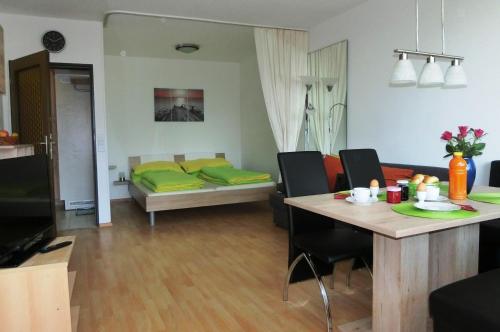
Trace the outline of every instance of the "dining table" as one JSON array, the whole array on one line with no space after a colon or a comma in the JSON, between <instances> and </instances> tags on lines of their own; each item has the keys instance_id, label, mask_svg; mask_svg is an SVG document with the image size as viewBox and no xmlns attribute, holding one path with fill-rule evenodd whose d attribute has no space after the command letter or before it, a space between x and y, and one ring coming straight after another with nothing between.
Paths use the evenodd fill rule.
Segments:
<instances>
[{"instance_id":1,"label":"dining table","mask_svg":"<svg viewBox=\"0 0 500 332\"><path fill-rule=\"evenodd\" d=\"M373 232L373 283L372 316L351 324L349 330L356 331L366 330L380 332L415 331L432 331L432 321L429 315L429 294L434 290L448 284L476 275L478 271L479 243L479 223L500 218L500 205L467 200L450 202L472 206L480 212L471 217L459 219L433 219L407 216L394 212L391 204L382 200L366 206L352 204L342 199L334 199L334 193L289 198L285 198L285 204L315 213ZM472 192L500 192L500 188L476 186Z\"/></svg>"}]
</instances>

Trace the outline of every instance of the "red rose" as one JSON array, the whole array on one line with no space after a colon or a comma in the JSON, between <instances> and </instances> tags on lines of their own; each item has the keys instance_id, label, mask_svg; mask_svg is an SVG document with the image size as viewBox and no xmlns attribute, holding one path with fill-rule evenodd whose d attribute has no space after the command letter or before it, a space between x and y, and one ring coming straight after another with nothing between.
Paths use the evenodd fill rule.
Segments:
<instances>
[{"instance_id":1,"label":"red rose","mask_svg":"<svg viewBox=\"0 0 500 332\"><path fill-rule=\"evenodd\" d=\"M444 131L441 136L442 141L443 140L450 141L452 138L452 133L449 131Z\"/></svg>"},{"instance_id":2,"label":"red rose","mask_svg":"<svg viewBox=\"0 0 500 332\"><path fill-rule=\"evenodd\" d=\"M466 138L469 128L468 126L460 126L458 127L460 135L464 138L465 136Z\"/></svg>"},{"instance_id":3,"label":"red rose","mask_svg":"<svg viewBox=\"0 0 500 332\"><path fill-rule=\"evenodd\" d=\"M480 137L484 136L485 132L484 134L484 130L480 129L475 129L474 132L474 136L477 138L482 138Z\"/></svg>"}]
</instances>

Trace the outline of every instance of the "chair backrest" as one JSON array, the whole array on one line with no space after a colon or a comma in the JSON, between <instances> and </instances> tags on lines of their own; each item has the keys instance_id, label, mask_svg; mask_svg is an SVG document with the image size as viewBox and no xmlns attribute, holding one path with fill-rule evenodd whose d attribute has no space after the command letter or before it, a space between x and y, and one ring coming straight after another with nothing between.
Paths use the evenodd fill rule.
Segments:
<instances>
[{"instance_id":1,"label":"chair backrest","mask_svg":"<svg viewBox=\"0 0 500 332\"><path fill-rule=\"evenodd\" d=\"M292 152L278 153L278 161L283 183L285 197L294 197L329 193L328 181L321 153L316 151L305 151L301 152Z\"/></svg>"},{"instance_id":2,"label":"chair backrest","mask_svg":"<svg viewBox=\"0 0 500 332\"><path fill-rule=\"evenodd\" d=\"M498 161L493 161L491 162L490 177L489 182L489 186L496 187L500 187L500 161L496 160Z\"/></svg>"},{"instance_id":3,"label":"chair backrest","mask_svg":"<svg viewBox=\"0 0 500 332\"><path fill-rule=\"evenodd\" d=\"M374 149L352 149L348 150L342 150L339 152L341 160L347 180L348 184L351 189L355 187L368 187L372 179L377 179L381 188L386 187L386 185L378 156Z\"/></svg>"}]
</instances>

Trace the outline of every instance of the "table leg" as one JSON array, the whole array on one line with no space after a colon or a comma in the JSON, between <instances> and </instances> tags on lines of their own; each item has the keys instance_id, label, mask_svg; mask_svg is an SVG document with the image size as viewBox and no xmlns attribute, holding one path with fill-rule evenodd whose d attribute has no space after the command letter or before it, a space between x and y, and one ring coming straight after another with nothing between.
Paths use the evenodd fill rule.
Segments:
<instances>
[{"instance_id":1,"label":"table leg","mask_svg":"<svg viewBox=\"0 0 500 332\"><path fill-rule=\"evenodd\" d=\"M421 331L426 331L428 316L428 287L429 234L425 234L416 236L398 239L393 239L374 233L374 264L373 297L373 311L372 328L374 332Z\"/></svg>"},{"instance_id":2,"label":"table leg","mask_svg":"<svg viewBox=\"0 0 500 332\"><path fill-rule=\"evenodd\" d=\"M374 271L373 294L373 312L372 327L373 331L426 331L431 324L428 312L428 296L431 291L445 285L477 274L478 266L479 236L479 224L474 224L401 239L393 239L374 233Z\"/></svg>"}]
</instances>

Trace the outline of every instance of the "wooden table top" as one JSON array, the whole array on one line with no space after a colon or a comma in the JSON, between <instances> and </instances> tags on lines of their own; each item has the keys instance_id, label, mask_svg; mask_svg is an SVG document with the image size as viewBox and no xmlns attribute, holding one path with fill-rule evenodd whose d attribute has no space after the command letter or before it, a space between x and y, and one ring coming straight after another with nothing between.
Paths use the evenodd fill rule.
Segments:
<instances>
[{"instance_id":1,"label":"wooden table top","mask_svg":"<svg viewBox=\"0 0 500 332\"><path fill-rule=\"evenodd\" d=\"M479 202L468 200L455 202L463 204L470 204L480 212L478 216L464 219L446 220L412 217L399 214L391 210L392 205L382 201L373 204L369 206L360 206L354 205L343 200L337 200L333 198L334 194L325 194L321 195L316 195L290 198L286 198L284 203L350 224L393 238L401 238L477 223L484 221L496 219L500 219L500 205ZM500 188L496 188L484 186L478 186L474 188L473 192L500 192Z\"/></svg>"}]
</instances>

